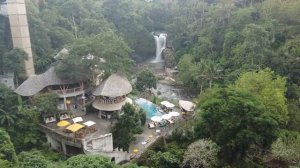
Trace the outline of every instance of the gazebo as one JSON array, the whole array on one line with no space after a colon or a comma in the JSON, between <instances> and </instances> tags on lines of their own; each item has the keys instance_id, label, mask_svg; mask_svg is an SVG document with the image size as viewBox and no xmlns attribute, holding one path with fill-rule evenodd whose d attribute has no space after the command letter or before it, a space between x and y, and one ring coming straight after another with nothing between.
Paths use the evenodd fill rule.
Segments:
<instances>
[{"instance_id":1,"label":"gazebo","mask_svg":"<svg viewBox=\"0 0 300 168\"><path fill-rule=\"evenodd\" d=\"M127 103L132 103L132 100L126 96L132 91L132 87L130 83L126 77L118 75L119 74L113 74L110 76L99 85L93 93L93 94L96 98L96 99L93 104L92 104L94 108L99 110L99 113L97 117L110 119L112 116L115 111L117 115L121 115L121 110L123 105Z\"/></svg>"},{"instance_id":2,"label":"gazebo","mask_svg":"<svg viewBox=\"0 0 300 168\"><path fill-rule=\"evenodd\" d=\"M183 100L179 100L179 105L182 111L185 112L193 112L195 108L195 104L192 102Z\"/></svg>"}]
</instances>

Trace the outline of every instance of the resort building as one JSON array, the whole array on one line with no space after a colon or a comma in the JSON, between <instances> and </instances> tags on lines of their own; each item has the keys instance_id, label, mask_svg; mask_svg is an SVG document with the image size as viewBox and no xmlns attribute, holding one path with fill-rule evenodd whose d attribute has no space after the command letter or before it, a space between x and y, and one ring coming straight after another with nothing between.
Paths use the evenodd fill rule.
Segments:
<instances>
[{"instance_id":1,"label":"resort building","mask_svg":"<svg viewBox=\"0 0 300 168\"><path fill-rule=\"evenodd\" d=\"M15 91L18 95L29 97L33 96L39 93L47 92L51 92L56 93L59 97L59 102L57 105L58 110L70 110L74 112L80 112L85 110L84 106L86 101L85 92L87 88L86 82L73 80L64 80L59 78L55 72L54 67L52 67L44 73L39 75L35 75L31 76L18 87Z\"/></svg>"},{"instance_id":2,"label":"resort building","mask_svg":"<svg viewBox=\"0 0 300 168\"><path fill-rule=\"evenodd\" d=\"M79 153L92 154L100 154L110 158L117 163L128 160L130 156L128 152L121 150L123 149L113 148L113 138L110 130L111 122L105 119L97 118L98 114L92 113L76 115L76 110L78 109L85 110L86 93L88 89L86 86L88 86L86 82L73 80L64 80L59 78L55 72L54 67L51 67L49 70L42 74L29 77L26 81L21 84L15 91L18 95L30 97L42 92L51 92L55 93L59 96L60 102L58 105L58 109L72 111L73 117L71 116L66 117L65 115L46 117L45 122L40 124L40 130L45 134L50 147L66 155ZM99 95L93 106L98 108L101 110L101 114L106 114L106 118L112 115L111 113L115 111L119 114L122 107L129 99L125 96L133 90L129 82L126 78L114 74L100 84L94 93L95 95Z\"/></svg>"},{"instance_id":3,"label":"resort building","mask_svg":"<svg viewBox=\"0 0 300 168\"><path fill-rule=\"evenodd\" d=\"M98 117L101 118L112 119L110 118L114 115L122 115L121 111L123 104L124 106L127 102L128 103L132 104L132 100L126 96L132 91L132 86L126 77L121 76L117 74L113 74L105 80L97 87L93 93L94 96L96 97L93 106L95 109L99 110Z\"/></svg>"}]
</instances>

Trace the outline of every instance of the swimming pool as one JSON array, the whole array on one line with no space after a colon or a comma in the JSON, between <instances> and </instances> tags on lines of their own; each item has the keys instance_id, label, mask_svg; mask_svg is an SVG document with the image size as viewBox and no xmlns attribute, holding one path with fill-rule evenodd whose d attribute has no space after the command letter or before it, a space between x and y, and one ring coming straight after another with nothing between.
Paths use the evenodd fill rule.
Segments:
<instances>
[{"instance_id":1,"label":"swimming pool","mask_svg":"<svg viewBox=\"0 0 300 168\"><path fill-rule=\"evenodd\" d=\"M159 111L153 103L145 99L141 98L140 98L135 100L136 104L146 112L147 119L151 119L151 117L156 116L160 116L163 114L160 112Z\"/></svg>"}]
</instances>

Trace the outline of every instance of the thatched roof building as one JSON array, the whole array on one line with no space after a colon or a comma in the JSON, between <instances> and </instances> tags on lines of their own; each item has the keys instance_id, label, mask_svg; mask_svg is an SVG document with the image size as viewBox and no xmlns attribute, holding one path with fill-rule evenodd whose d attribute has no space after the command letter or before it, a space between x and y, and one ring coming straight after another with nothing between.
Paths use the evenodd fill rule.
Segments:
<instances>
[{"instance_id":1,"label":"thatched roof building","mask_svg":"<svg viewBox=\"0 0 300 168\"><path fill-rule=\"evenodd\" d=\"M195 104L192 102L183 100L179 100L179 106L184 110L189 112L194 110L195 108Z\"/></svg>"},{"instance_id":2,"label":"thatched roof building","mask_svg":"<svg viewBox=\"0 0 300 168\"><path fill-rule=\"evenodd\" d=\"M59 78L55 72L54 67L52 67L49 69L44 73L39 75L32 76L30 77L19 86L15 91L18 94L22 96L32 96L36 94L45 88L45 87L55 85L61 85L78 83L80 81L70 80L64 80Z\"/></svg>"},{"instance_id":3,"label":"thatched roof building","mask_svg":"<svg viewBox=\"0 0 300 168\"><path fill-rule=\"evenodd\" d=\"M95 108L102 111L116 111L121 109L123 105L124 106L127 102L128 103L132 104L132 100L130 98L126 97L125 101L120 102L111 104L104 104L99 101L94 101L92 105Z\"/></svg>"},{"instance_id":4,"label":"thatched roof building","mask_svg":"<svg viewBox=\"0 0 300 168\"><path fill-rule=\"evenodd\" d=\"M101 96L114 97L123 96L129 94L132 90L132 86L126 77L118 75L119 74L112 74L112 75L102 82L96 89L93 93L93 95L97 96Z\"/></svg>"}]
</instances>

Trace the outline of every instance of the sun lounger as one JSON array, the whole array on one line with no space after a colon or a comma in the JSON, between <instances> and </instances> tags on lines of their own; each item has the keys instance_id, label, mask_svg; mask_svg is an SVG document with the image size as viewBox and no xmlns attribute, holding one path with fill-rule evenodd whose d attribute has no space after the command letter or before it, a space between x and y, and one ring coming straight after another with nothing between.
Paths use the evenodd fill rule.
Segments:
<instances>
[{"instance_id":1,"label":"sun lounger","mask_svg":"<svg viewBox=\"0 0 300 168\"><path fill-rule=\"evenodd\" d=\"M148 128L151 129L155 128L155 124L153 123L148 123Z\"/></svg>"},{"instance_id":2,"label":"sun lounger","mask_svg":"<svg viewBox=\"0 0 300 168\"><path fill-rule=\"evenodd\" d=\"M170 124L174 124L174 121L172 120L167 120Z\"/></svg>"}]
</instances>

